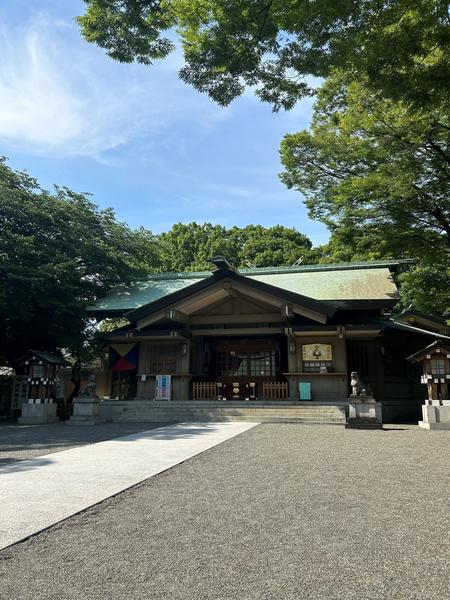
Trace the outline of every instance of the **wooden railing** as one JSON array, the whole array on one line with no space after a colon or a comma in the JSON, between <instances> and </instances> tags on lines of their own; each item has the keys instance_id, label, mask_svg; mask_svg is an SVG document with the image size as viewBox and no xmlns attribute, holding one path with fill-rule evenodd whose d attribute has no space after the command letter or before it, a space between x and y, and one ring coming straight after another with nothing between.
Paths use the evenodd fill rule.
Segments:
<instances>
[{"instance_id":1,"label":"wooden railing","mask_svg":"<svg viewBox=\"0 0 450 600\"><path fill-rule=\"evenodd\" d=\"M211 399L217 399L218 395L218 388L216 382L202 381L200 382L193 382L192 387L193 387L192 394L194 400Z\"/></svg>"},{"instance_id":2,"label":"wooden railing","mask_svg":"<svg viewBox=\"0 0 450 600\"><path fill-rule=\"evenodd\" d=\"M288 382L274 382L264 381L262 385L262 395L264 399L274 399L279 400L288 398L289 393L288 386Z\"/></svg>"},{"instance_id":3,"label":"wooden railing","mask_svg":"<svg viewBox=\"0 0 450 600\"><path fill-rule=\"evenodd\" d=\"M256 395L255 392L255 385L250 384L240 390L242 394L251 398L249 399L280 400L287 399L289 395L289 391L288 382L270 381L264 381L256 384ZM230 390L231 384L225 384L215 381L194 381L192 384L192 400L215 400L221 398L227 398L231 399L233 395Z\"/></svg>"}]
</instances>

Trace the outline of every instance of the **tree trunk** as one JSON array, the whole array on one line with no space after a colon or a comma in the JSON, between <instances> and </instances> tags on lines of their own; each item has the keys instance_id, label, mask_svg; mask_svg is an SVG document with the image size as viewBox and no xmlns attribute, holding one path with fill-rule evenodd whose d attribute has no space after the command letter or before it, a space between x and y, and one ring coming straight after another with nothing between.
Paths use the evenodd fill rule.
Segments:
<instances>
[{"instance_id":1,"label":"tree trunk","mask_svg":"<svg viewBox=\"0 0 450 600\"><path fill-rule=\"evenodd\" d=\"M72 368L71 381L74 385L73 389L65 403L64 410L64 418L69 419L71 415L72 411L72 407L74 398L78 395L80 389L81 379L81 360L79 356L78 356Z\"/></svg>"}]
</instances>

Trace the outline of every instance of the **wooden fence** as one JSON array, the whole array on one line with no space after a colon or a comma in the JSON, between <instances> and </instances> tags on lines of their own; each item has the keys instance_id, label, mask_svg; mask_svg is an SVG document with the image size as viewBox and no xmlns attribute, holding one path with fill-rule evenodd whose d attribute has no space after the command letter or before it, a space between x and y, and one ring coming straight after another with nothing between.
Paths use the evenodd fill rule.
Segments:
<instances>
[{"instance_id":1,"label":"wooden fence","mask_svg":"<svg viewBox=\"0 0 450 600\"><path fill-rule=\"evenodd\" d=\"M288 382L272 382L266 381L262 383L263 391L262 395L264 399L275 399L279 400L288 398L289 391L288 388Z\"/></svg>"},{"instance_id":2,"label":"wooden fence","mask_svg":"<svg viewBox=\"0 0 450 600\"><path fill-rule=\"evenodd\" d=\"M192 400L218 400L219 394L225 394L225 389L222 384L214 381L198 381L192 383ZM288 399L289 393L288 382L263 381L262 384L258 384L256 396L266 400L277 400ZM254 386L251 391L254 395ZM261 393L261 395L258 394L258 389ZM262 389L258 386L262 385Z\"/></svg>"},{"instance_id":3,"label":"wooden fence","mask_svg":"<svg viewBox=\"0 0 450 600\"><path fill-rule=\"evenodd\" d=\"M217 382L212 382L203 381L199 382L193 382L193 400L212 399L217 399L218 395L218 391Z\"/></svg>"}]
</instances>

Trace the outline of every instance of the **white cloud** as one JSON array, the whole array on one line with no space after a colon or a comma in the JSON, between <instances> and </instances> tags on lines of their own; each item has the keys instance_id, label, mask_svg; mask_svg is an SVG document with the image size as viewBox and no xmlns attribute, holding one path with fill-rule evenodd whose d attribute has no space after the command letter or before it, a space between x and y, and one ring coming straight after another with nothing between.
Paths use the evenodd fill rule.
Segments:
<instances>
[{"instance_id":1,"label":"white cloud","mask_svg":"<svg viewBox=\"0 0 450 600\"><path fill-rule=\"evenodd\" d=\"M224 111L205 98L198 95L178 80L176 72L181 58L175 54L169 60L149 68L136 65L121 65L106 57L103 51L83 41L74 23L40 14L34 16L24 25L0 25L0 53L2 64L0 72L0 139L4 145L37 153L55 155L79 155L94 156L104 161L110 160L103 155L141 135L158 136L181 119L198 120L200 126L210 127L225 117Z\"/></svg>"}]
</instances>

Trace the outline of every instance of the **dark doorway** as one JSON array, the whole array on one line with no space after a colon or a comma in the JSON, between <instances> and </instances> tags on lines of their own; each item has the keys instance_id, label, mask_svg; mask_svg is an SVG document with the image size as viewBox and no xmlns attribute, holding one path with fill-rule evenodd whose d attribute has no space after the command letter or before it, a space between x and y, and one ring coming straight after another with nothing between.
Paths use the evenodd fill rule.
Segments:
<instances>
[{"instance_id":1,"label":"dark doorway","mask_svg":"<svg viewBox=\"0 0 450 600\"><path fill-rule=\"evenodd\" d=\"M207 362L204 369L208 379L220 382L223 386L223 395L227 397L239 397L243 398L257 396L261 393L262 381L282 381L282 374L286 369L287 357L281 337L264 338L240 337L218 338L207 343L209 351L205 355Z\"/></svg>"}]
</instances>

